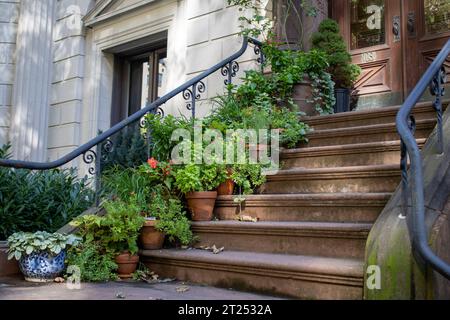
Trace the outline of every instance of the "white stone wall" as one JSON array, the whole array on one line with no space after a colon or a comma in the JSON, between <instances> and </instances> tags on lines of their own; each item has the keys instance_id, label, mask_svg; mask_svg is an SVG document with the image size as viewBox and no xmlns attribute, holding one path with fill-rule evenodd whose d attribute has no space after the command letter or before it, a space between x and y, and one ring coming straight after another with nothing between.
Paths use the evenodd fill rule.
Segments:
<instances>
[{"instance_id":1,"label":"white stone wall","mask_svg":"<svg viewBox=\"0 0 450 320\"><path fill-rule=\"evenodd\" d=\"M95 0L59 0L57 8L55 26L52 86L49 116L48 145L48 155L50 160L56 159L68 153L80 145L81 137L81 113L83 97L84 67L85 69L85 33L82 21L83 16L94 6Z\"/></svg>"},{"instance_id":2,"label":"white stone wall","mask_svg":"<svg viewBox=\"0 0 450 320\"><path fill-rule=\"evenodd\" d=\"M14 81L15 65L15 57L18 21L20 8L20 0L0 0L0 145L1 145L9 141L9 131L11 119L12 95Z\"/></svg>"},{"instance_id":3,"label":"white stone wall","mask_svg":"<svg viewBox=\"0 0 450 320\"><path fill-rule=\"evenodd\" d=\"M239 29L238 12L237 8L227 6L227 0L118 0L105 9L111 18L86 27L82 19L100 1L92 0L57 0L53 30L53 62L51 74L51 90L48 113L47 159L54 160L66 154L98 134L98 130L109 129L111 108L114 56L106 51L110 48L163 31L168 31L168 61L165 88L172 90L240 49L242 43L238 35ZM20 0L0 0L0 143L7 141L10 124L11 94L14 81L14 57ZM205 81L207 89L197 107L198 117L205 114L212 108L208 99L224 92L224 77L218 72ZM185 102L180 95L163 106L167 114L191 113L185 108ZM242 76L245 69L255 67L255 56L251 47L238 61L241 67L235 82ZM78 160L70 165L81 164Z\"/></svg>"}]
</instances>

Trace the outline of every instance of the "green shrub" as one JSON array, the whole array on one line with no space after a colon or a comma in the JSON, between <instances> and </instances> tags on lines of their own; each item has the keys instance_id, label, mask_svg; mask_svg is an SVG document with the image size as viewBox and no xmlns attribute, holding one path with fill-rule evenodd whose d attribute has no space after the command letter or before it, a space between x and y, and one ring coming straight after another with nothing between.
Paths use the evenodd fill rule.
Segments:
<instances>
[{"instance_id":1,"label":"green shrub","mask_svg":"<svg viewBox=\"0 0 450 320\"><path fill-rule=\"evenodd\" d=\"M110 253L103 252L99 246L93 243L83 243L75 247L73 247L68 251L66 260L67 266L77 266L80 270L81 281L93 282L115 280L119 278L115 272L117 268L117 264L115 263L114 256Z\"/></svg>"},{"instance_id":2,"label":"green shrub","mask_svg":"<svg viewBox=\"0 0 450 320\"><path fill-rule=\"evenodd\" d=\"M141 128L136 123L120 131L112 137L113 147L112 151L102 160L102 171L106 171L114 167L128 168L133 167L137 167L147 160L148 146L147 142L144 138Z\"/></svg>"},{"instance_id":3,"label":"green shrub","mask_svg":"<svg viewBox=\"0 0 450 320\"><path fill-rule=\"evenodd\" d=\"M322 21L319 27L319 31L313 34L312 39L313 47L317 49L322 50L328 54L328 58L329 66L327 71L331 74L333 80L338 88L351 88L361 72L361 70L359 66L352 64L351 56L347 50L347 48L343 38L340 34L339 27L336 21L331 19L327 19Z\"/></svg>"},{"instance_id":4,"label":"green shrub","mask_svg":"<svg viewBox=\"0 0 450 320\"><path fill-rule=\"evenodd\" d=\"M14 233L19 231L30 232L43 231L54 232L88 209L93 204L94 193L88 186L86 178L78 179L74 169L60 170L34 171L19 169L0 168L0 239L5 239Z\"/></svg>"}]
</instances>

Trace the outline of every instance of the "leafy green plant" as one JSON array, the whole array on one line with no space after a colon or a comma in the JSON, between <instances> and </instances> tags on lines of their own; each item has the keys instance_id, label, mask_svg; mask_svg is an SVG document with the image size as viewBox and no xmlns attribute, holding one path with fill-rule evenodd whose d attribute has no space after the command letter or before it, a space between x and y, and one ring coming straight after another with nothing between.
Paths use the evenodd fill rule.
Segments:
<instances>
[{"instance_id":1,"label":"leafy green plant","mask_svg":"<svg viewBox=\"0 0 450 320\"><path fill-rule=\"evenodd\" d=\"M208 165L205 164L199 165L192 163L178 168L175 172L175 185L184 194L191 192L211 191L218 187L223 182L227 179L227 174L226 167L223 165L214 164Z\"/></svg>"},{"instance_id":2,"label":"leafy green plant","mask_svg":"<svg viewBox=\"0 0 450 320\"><path fill-rule=\"evenodd\" d=\"M129 251L132 255L138 252L137 240L140 232L145 220L141 214L140 207L134 204L129 204L117 199L116 201L108 201L104 202L103 206L106 212L105 216L91 215L80 216L70 224L78 228L77 232L82 238L84 244L88 244L93 243L105 252L113 254L118 254L125 251Z\"/></svg>"},{"instance_id":3,"label":"leafy green plant","mask_svg":"<svg viewBox=\"0 0 450 320\"><path fill-rule=\"evenodd\" d=\"M164 116L157 114L148 114L145 119L146 129L150 131L151 139L151 153L154 158L159 161L169 161L173 148L180 142L171 140L173 132L177 129L185 129L192 133L193 127L193 121L183 117L175 117L171 115Z\"/></svg>"},{"instance_id":4,"label":"leafy green plant","mask_svg":"<svg viewBox=\"0 0 450 320\"><path fill-rule=\"evenodd\" d=\"M149 206L149 214L157 219L156 229L162 232L169 237L170 242L178 241L183 245L188 245L193 241L194 237L190 227L190 220L186 217L186 213L183 209L183 206L180 200L172 195L168 191L162 184L158 186L156 186L151 196L151 202Z\"/></svg>"},{"instance_id":5,"label":"leafy green plant","mask_svg":"<svg viewBox=\"0 0 450 320\"><path fill-rule=\"evenodd\" d=\"M297 114L290 111L284 108L274 110L272 117L272 128L279 128L283 131L280 134L280 142L284 145L289 148L293 148L300 142L307 142L306 134L310 131L309 126L303 122L299 121Z\"/></svg>"},{"instance_id":6,"label":"leafy green plant","mask_svg":"<svg viewBox=\"0 0 450 320\"><path fill-rule=\"evenodd\" d=\"M87 178L79 179L74 169L41 171L37 172L19 169L0 168L0 239L5 239L12 234L20 231L29 232L42 231L55 232L66 224L89 208L93 204L94 193L88 184Z\"/></svg>"},{"instance_id":7,"label":"leafy green plant","mask_svg":"<svg viewBox=\"0 0 450 320\"><path fill-rule=\"evenodd\" d=\"M68 266L77 266L80 270L81 281L95 282L100 281L100 282L112 280L117 280L118 276L115 272L117 265L114 260L114 255L103 251L96 243L85 243L85 242L77 246L70 248L66 258L66 262Z\"/></svg>"},{"instance_id":8,"label":"leafy green plant","mask_svg":"<svg viewBox=\"0 0 450 320\"><path fill-rule=\"evenodd\" d=\"M327 70L331 75L332 79L338 88L351 88L361 72L361 68L351 62L351 55L348 53L346 45L343 38L340 34L337 22L331 19L327 19L322 21L319 27L319 31L312 35L312 43L314 48L321 50L327 53L328 57L329 66Z\"/></svg>"},{"instance_id":9,"label":"leafy green plant","mask_svg":"<svg viewBox=\"0 0 450 320\"><path fill-rule=\"evenodd\" d=\"M236 164L232 166L231 173L231 179L235 182L239 189L241 194L246 195L251 194L266 181L266 177L262 173L262 166L258 164Z\"/></svg>"},{"instance_id":10,"label":"leafy green plant","mask_svg":"<svg viewBox=\"0 0 450 320\"><path fill-rule=\"evenodd\" d=\"M65 235L57 233L50 233L43 231L38 231L34 233L18 232L13 234L7 239L9 247L8 252L8 259L16 258L16 260L20 260L22 256L31 254L34 252L47 252L53 255L57 255L68 246L76 245L80 238L73 235Z\"/></svg>"}]
</instances>

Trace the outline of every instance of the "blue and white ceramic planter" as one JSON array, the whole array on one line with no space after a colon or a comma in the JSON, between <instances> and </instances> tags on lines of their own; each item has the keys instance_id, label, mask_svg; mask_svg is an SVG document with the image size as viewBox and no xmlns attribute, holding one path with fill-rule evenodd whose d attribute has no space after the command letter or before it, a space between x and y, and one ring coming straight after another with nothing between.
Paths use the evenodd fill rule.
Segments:
<instances>
[{"instance_id":1,"label":"blue and white ceramic planter","mask_svg":"<svg viewBox=\"0 0 450 320\"><path fill-rule=\"evenodd\" d=\"M65 249L55 256L45 251L39 252L34 252L29 255L24 255L19 261L19 267L25 278L25 280L33 282L48 282L52 281L62 273L65 267L65 260L66 254Z\"/></svg>"}]
</instances>

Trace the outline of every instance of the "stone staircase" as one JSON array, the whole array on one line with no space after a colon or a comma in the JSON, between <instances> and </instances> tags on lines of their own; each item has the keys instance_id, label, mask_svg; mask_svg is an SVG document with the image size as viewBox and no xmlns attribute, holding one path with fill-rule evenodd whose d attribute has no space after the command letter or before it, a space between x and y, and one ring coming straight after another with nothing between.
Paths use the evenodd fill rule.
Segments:
<instances>
[{"instance_id":1,"label":"stone staircase","mask_svg":"<svg viewBox=\"0 0 450 320\"><path fill-rule=\"evenodd\" d=\"M375 110L303 118L315 130L309 136L309 143L297 149L285 150L281 154L283 169L273 176L269 176L259 195L248 196L242 208L242 214L260 218L258 223L234 221L239 209L231 196L220 197L216 204L215 213L219 221L193 223L193 230L200 238L199 244L226 248L220 255L199 249L181 250L171 249L141 252L142 260L156 273L182 280L229 288L270 293L304 299L363 299L363 289L365 244L372 225L400 182L400 142L396 131L395 116L400 107L389 107ZM435 114L430 103L423 103L415 109L417 141L422 147L435 125Z\"/></svg>"}]
</instances>

